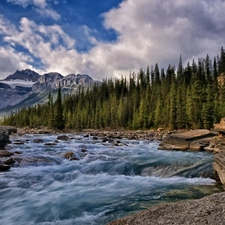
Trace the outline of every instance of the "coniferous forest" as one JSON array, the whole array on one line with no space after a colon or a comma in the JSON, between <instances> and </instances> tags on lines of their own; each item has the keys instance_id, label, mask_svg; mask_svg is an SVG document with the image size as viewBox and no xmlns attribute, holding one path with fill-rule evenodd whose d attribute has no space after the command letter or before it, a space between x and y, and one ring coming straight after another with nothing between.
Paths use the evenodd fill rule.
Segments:
<instances>
[{"instance_id":1,"label":"coniferous forest","mask_svg":"<svg viewBox=\"0 0 225 225\"><path fill-rule=\"evenodd\" d=\"M220 54L212 59L207 55L206 58L202 58L197 61L188 62L186 66L183 65L181 55L177 68L171 65L165 70L159 68L158 63L154 66L141 69L138 74L133 73L126 77L121 77L120 79L110 78L103 80L101 85L95 85L94 87L86 89L80 88L79 93L75 95L66 96L62 97L61 88L58 89L58 96L55 102L49 92L48 102L44 104L22 109L15 114L11 114L2 122L6 125L11 125L19 127L24 126L36 127L41 126L47 126L60 129L67 128L80 130L86 128L92 128L97 129L101 128L108 129L120 128L129 129L146 129L162 127L170 129L197 128L212 128L214 123L219 122L220 118L225 116L225 52L222 46Z\"/></svg>"}]
</instances>

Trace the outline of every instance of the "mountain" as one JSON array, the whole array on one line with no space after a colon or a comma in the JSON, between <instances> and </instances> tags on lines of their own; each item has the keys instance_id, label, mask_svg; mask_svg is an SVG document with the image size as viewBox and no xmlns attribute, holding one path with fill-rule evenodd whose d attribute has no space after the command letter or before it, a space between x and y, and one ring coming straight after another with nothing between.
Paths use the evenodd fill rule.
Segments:
<instances>
[{"instance_id":1,"label":"mountain","mask_svg":"<svg viewBox=\"0 0 225 225\"><path fill-rule=\"evenodd\" d=\"M5 81L18 80L28 81L37 82L40 77L40 75L34 71L30 70L31 69L28 69L19 71L17 70L14 74L10 75L5 78Z\"/></svg>"},{"instance_id":2,"label":"mountain","mask_svg":"<svg viewBox=\"0 0 225 225\"><path fill-rule=\"evenodd\" d=\"M3 80L0 80L0 93L1 97L0 104L0 117L8 115L10 112L14 112L24 107L35 105L39 103L41 104L47 101L48 94L51 92L54 99L56 98L57 92L59 85L61 86L63 96L70 94L74 94L78 91L81 86L85 88L90 87L97 83L98 84L102 82L93 80L89 75L83 74L70 74L64 77L62 74L55 72L46 73L42 75L40 75L34 71L27 69L26 70L16 71L14 74L10 75Z\"/></svg>"}]
</instances>

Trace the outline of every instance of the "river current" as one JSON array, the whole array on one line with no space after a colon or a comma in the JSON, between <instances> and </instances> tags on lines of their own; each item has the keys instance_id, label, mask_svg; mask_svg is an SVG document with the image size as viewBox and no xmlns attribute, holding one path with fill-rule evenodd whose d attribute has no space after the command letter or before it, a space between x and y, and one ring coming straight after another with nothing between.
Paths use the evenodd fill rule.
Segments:
<instances>
[{"instance_id":1,"label":"river current","mask_svg":"<svg viewBox=\"0 0 225 225\"><path fill-rule=\"evenodd\" d=\"M36 224L45 225L103 225L110 221L120 217L128 215L161 203L178 201L178 200L199 198L209 194L221 191L221 187L212 179L208 177L212 170L213 155L206 152L186 152L157 150L159 142L121 139L117 147L111 143L94 140L90 137L68 134L71 139L67 141L59 141L55 146L44 145L57 139L57 135L46 135L25 135L19 138L25 141L24 145L13 144L14 140L12 138L12 151L21 152L17 155L22 161L18 163L7 172L0 173L0 223L10 225L32 225ZM72 151L79 160L71 161L63 157L64 153ZM41 139L44 143L33 143L34 139Z\"/></svg>"}]
</instances>

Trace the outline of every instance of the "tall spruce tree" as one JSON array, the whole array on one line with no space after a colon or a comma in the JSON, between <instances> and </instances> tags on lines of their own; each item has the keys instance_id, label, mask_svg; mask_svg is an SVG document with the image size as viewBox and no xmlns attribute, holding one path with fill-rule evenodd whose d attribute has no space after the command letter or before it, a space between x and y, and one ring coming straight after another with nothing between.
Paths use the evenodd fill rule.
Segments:
<instances>
[{"instance_id":1,"label":"tall spruce tree","mask_svg":"<svg viewBox=\"0 0 225 225\"><path fill-rule=\"evenodd\" d=\"M61 91L61 87L59 83L58 93L56 101L55 119L55 125L54 123L55 128L60 129L64 129L65 127L65 123L63 115L62 100Z\"/></svg>"}]
</instances>

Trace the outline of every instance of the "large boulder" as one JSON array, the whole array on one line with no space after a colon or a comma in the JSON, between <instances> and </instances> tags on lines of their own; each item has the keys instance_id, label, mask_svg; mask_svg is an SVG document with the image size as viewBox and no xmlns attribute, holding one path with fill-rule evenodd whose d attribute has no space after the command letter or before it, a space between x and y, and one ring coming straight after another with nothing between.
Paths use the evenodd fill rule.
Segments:
<instances>
[{"instance_id":1,"label":"large boulder","mask_svg":"<svg viewBox=\"0 0 225 225\"><path fill-rule=\"evenodd\" d=\"M219 177L222 184L225 186L225 150L222 150L218 152L215 155L213 165L213 166Z\"/></svg>"},{"instance_id":2,"label":"large boulder","mask_svg":"<svg viewBox=\"0 0 225 225\"><path fill-rule=\"evenodd\" d=\"M224 225L225 217L225 193L218 193L205 197L201 199L184 201L174 203L170 203L164 204L157 206L155 206L149 209L136 214L113 221L107 224L108 225L163 225L192 225L190 224L198 225L213 224L220 225Z\"/></svg>"},{"instance_id":3,"label":"large boulder","mask_svg":"<svg viewBox=\"0 0 225 225\"><path fill-rule=\"evenodd\" d=\"M4 163L0 161L0 171L6 171L10 169L10 166L5 164L6 163Z\"/></svg>"},{"instance_id":4,"label":"large boulder","mask_svg":"<svg viewBox=\"0 0 225 225\"><path fill-rule=\"evenodd\" d=\"M9 135L7 131L0 129L0 149L4 149L4 148L9 142Z\"/></svg>"},{"instance_id":5,"label":"large boulder","mask_svg":"<svg viewBox=\"0 0 225 225\"><path fill-rule=\"evenodd\" d=\"M164 138L160 144L160 145L159 149L164 150L190 150L204 150L205 147L209 146L210 142L216 134L217 133L204 129L200 129L196 130L192 130L185 132L172 134L168 135Z\"/></svg>"},{"instance_id":6,"label":"large boulder","mask_svg":"<svg viewBox=\"0 0 225 225\"><path fill-rule=\"evenodd\" d=\"M17 128L13 126L0 126L0 130L4 130L5 131L10 135L12 133L17 133Z\"/></svg>"}]
</instances>

